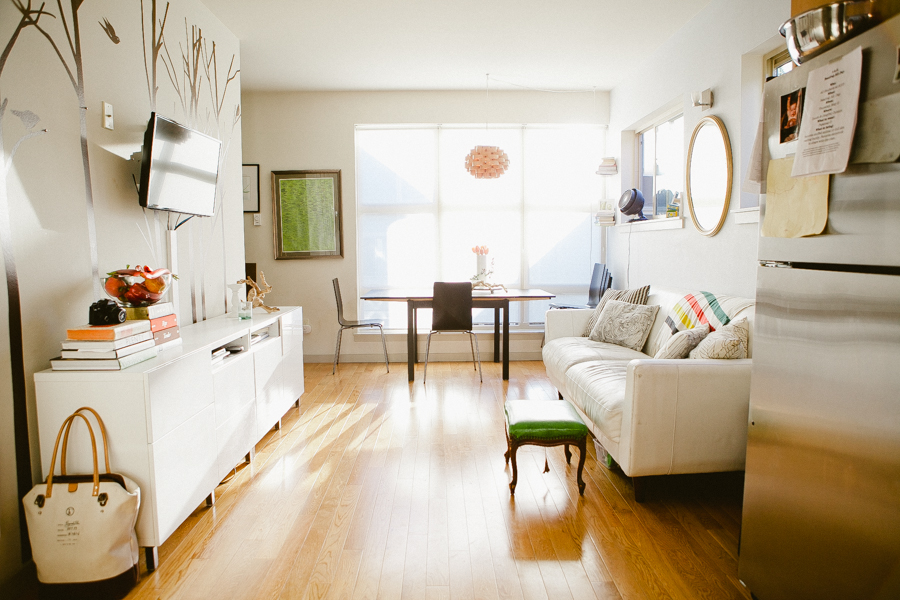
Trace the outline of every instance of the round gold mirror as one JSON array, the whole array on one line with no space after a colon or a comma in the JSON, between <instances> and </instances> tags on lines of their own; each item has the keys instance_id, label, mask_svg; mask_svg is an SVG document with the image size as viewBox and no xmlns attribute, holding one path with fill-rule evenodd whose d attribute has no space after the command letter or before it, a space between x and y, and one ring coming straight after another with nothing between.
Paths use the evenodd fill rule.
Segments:
<instances>
[{"instance_id":1,"label":"round gold mirror","mask_svg":"<svg viewBox=\"0 0 900 600\"><path fill-rule=\"evenodd\" d=\"M701 234L709 236L715 235L723 225L729 209L732 181L732 156L729 136L723 122L715 116L706 116L699 121L693 131L690 142L686 164L686 178L685 182L687 207L694 225Z\"/></svg>"}]
</instances>

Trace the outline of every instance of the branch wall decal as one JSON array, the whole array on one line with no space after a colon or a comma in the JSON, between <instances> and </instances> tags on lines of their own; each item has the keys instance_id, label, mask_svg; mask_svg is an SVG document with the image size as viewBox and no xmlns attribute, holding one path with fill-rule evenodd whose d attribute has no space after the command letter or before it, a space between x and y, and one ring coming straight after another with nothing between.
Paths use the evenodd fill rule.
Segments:
<instances>
[{"instance_id":1,"label":"branch wall decal","mask_svg":"<svg viewBox=\"0 0 900 600\"><path fill-rule=\"evenodd\" d=\"M40 118L29 110L11 112L20 119L26 132L16 143L7 158L4 145L4 127L3 123L9 98L1 98L0 103L0 246L2 250L7 292L7 313L9 334L10 372L13 406L13 425L15 452L17 492L20 501L31 488L31 455L29 439L26 377L21 298L18 273L13 242L7 182L13 158L23 142L34 137L47 133L46 129L33 131ZM45 4L33 10L31 0L26 3L20 0L12 0L20 15L20 19L0 56L0 78L21 32L30 26L37 27L41 16L50 14L43 11ZM23 561L30 560L31 552L24 515L20 505L19 516L20 542Z\"/></svg>"}]
</instances>

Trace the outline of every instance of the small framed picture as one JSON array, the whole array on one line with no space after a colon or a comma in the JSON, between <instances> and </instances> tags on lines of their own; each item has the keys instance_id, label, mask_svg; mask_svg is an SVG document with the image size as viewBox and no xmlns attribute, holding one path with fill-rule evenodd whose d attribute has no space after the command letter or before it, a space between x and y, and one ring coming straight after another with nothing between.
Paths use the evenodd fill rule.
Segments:
<instances>
[{"instance_id":1,"label":"small framed picture","mask_svg":"<svg viewBox=\"0 0 900 600\"><path fill-rule=\"evenodd\" d=\"M781 96L780 143L785 143L797 140L799 136L804 101L805 87Z\"/></svg>"},{"instance_id":2,"label":"small framed picture","mask_svg":"<svg viewBox=\"0 0 900 600\"><path fill-rule=\"evenodd\" d=\"M343 257L342 234L341 190L340 170L272 171L273 196L275 212L275 259L296 259L330 257Z\"/></svg>"},{"instance_id":3,"label":"small framed picture","mask_svg":"<svg viewBox=\"0 0 900 600\"><path fill-rule=\"evenodd\" d=\"M804 102L805 91L805 87L782 96L781 101L780 143L785 143L797 140L799 135Z\"/></svg>"},{"instance_id":4,"label":"small framed picture","mask_svg":"<svg viewBox=\"0 0 900 600\"><path fill-rule=\"evenodd\" d=\"M243 164L242 170L243 213L260 213L259 183L259 164Z\"/></svg>"}]
</instances>

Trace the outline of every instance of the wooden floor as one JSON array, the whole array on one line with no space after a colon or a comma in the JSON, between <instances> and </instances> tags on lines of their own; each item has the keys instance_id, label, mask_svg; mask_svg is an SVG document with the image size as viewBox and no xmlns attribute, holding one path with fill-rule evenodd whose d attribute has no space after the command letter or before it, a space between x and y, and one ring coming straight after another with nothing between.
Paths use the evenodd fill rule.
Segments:
<instances>
[{"instance_id":1,"label":"wooden floor","mask_svg":"<svg viewBox=\"0 0 900 600\"><path fill-rule=\"evenodd\" d=\"M419 364L416 383L408 383L405 365L397 364L389 375L379 363L341 365L335 377L326 364L306 364L306 393L284 419L282 431L272 431L257 447L256 459L218 487L215 507L200 506L160 549L160 569L148 575L142 566L142 580L128 598L202 599L353 598L467 599L750 598L736 576L743 474L670 477L656 483L647 502L635 504L630 479L597 463L591 445L585 468L586 493L579 497L575 480L577 453L569 467L560 447L548 449L550 472L543 474L545 449L531 446L519 450L519 482L514 499L509 494L510 471L504 461L503 401L511 398L556 399L541 362L512 362L509 382L501 381L500 365L486 362L483 385L469 363L431 363L427 385L422 384Z\"/></svg>"}]
</instances>

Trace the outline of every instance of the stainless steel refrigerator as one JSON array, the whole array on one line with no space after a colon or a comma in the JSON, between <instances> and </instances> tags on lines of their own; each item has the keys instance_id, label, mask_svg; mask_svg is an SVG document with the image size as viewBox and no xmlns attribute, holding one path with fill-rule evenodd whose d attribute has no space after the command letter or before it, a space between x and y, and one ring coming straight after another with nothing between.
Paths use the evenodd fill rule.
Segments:
<instances>
[{"instance_id":1,"label":"stainless steel refrigerator","mask_svg":"<svg viewBox=\"0 0 900 600\"><path fill-rule=\"evenodd\" d=\"M862 46L863 64L859 122L847 172L831 177L827 226L823 235L793 239L760 236L748 445L738 576L758 600L807 599L900 598L900 162L900 82L896 82L900 39L900 17L896 17L765 84L764 161L796 152L796 143L782 143L781 98L806 85L808 72Z\"/></svg>"}]
</instances>

